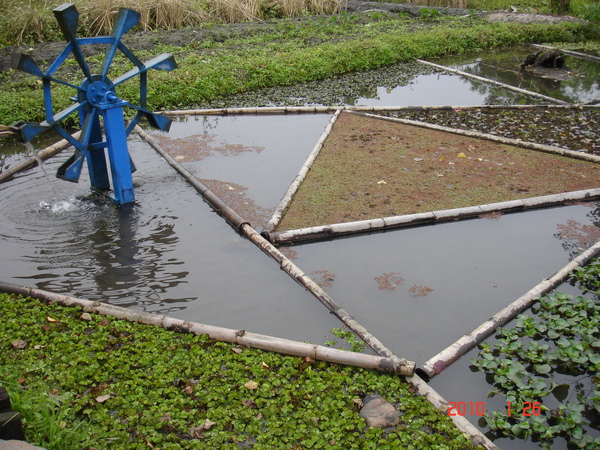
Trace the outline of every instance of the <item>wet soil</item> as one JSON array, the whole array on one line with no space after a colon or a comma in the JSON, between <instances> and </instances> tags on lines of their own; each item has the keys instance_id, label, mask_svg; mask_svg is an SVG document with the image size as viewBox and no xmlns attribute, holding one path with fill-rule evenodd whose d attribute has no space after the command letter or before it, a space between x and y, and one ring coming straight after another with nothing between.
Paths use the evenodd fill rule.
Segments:
<instances>
[{"instance_id":1,"label":"wet soil","mask_svg":"<svg viewBox=\"0 0 600 450\"><path fill-rule=\"evenodd\" d=\"M401 124L350 113L342 113L333 128L311 170L298 191L278 229L283 230L461 207L554 194L598 187L600 168L598 164L491 142L450 133Z\"/></svg>"}]
</instances>

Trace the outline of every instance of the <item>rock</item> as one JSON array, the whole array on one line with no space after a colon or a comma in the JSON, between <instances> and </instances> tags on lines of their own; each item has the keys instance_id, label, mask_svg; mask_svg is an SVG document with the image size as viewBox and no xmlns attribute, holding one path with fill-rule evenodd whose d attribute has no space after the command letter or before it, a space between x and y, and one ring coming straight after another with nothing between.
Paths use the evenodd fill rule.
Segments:
<instances>
[{"instance_id":1,"label":"rock","mask_svg":"<svg viewBox=\"0 0 600 450\"><path fill-rule=\"evenodd\" d=\"M44 450L43 448L31 445L26 442L17 440L9 440L5 441L0 439L0 450Z\"/></svg>"},{"instance_id":2,"label":"rock","mask_svg":"<svg viewBox=\"0 0 600 450\"><path fill-rule=\"evenodd\" d=\"M394 426L399 423L399 413L392 404L387 401L382 397L378 395L367 395L363 401L363 406L360 411L360 415L370 427L385 428Z\"/></svg>"}]
</instances>

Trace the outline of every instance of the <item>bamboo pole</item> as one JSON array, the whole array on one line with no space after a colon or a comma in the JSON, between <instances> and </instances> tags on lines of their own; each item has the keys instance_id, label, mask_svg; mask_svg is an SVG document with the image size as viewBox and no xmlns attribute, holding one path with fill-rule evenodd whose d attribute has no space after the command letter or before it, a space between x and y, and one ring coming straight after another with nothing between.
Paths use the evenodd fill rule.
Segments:
<instances>
[{"instance_id":1,"label":"bamboo pole","mask_svg":"<svg viewBox=\"0 0 600 450\"><path fill-rule=\"evenodd\" d=\"M170 165L184 177L188 183L198 191L206 201L236 229L240 230L243 224L249 223L211 190L167 153L153 138L140 127L137 125L135 129L138 134L143 139L161 155L167 162Z\"/></svg>"},{"instance_id":2,"label":"bamboo pole","mask_svg":"<svg viewBox=\"0 0 600 450\"><path fill-rule=\"evenodd\" d=\"M590 189L557 194L468 207L389 217L303 228L292 230L270 232L265 236L272 244L286 244L329 239L345 235L387 230L404 227L424 225L433 223L471 218L495 212L505 212L554 206L576 201L589 201L600 198L600 188Z\"/></svg>"},{"instance_id":3,"label":"bamboo pole","mask_svg":"<svg viewBox=\"0 0 600 450\"><path fill-rule=\"evenodd\" d=\"M303 113L329 113L334 112L341 107L331 106L311 106L299 107L286 106L282 107L251 107L229 108L212 108L192 110L183 110L161 111L161 114L168 116L193 115L231 115L254 114L280 114Z\"/></svg>"},{"instance_id":4,"label":"bamboo pole","mask_svg":"<svg viewBox=\"0 0 600 450\"><path fill-rule=\"evenodd\" d=\"M458 105L450 106L446 105L416 106L346 106L342 107L336 106L277 107L260 107L228 108L184 110L161 111L161 115L170 116L213 115L242 115L246 114L250 115L273 114L277 113L282 114L300 114L331 113L336 111L341 108L350 111L378 112L387 111L424 111L447 110L526 110L563 109L568 110L572 109L577 110L595 110L600 108L598 105L549 104L550 105Z\"/></svg>"},{"instance_id":5,"label":"bamboo pole","mask_svg":"<svg viewBox=\"0 0 600 450\"><path fill-rule=\"evenodd\" d=\"M465 335L457 341L424 363L417 371L419 375L427 380L431 379L494 333L498 327L503 326L525 310L531 307L538 298L546 294L565 280L570 272L579 266L583 266L593 258L600 253L600 241L599 241L562 268L550 278L546 279L482 324L470 333Z\"/></svg>"},{"instance_id":6,"label":"bamboo pole","mask_svg":"<svg viewBox=\"0 0 600 450\"><path fill-rule=\"evenodd\" d=\"M499 450L499 448L493 443L475 426L464 416L457 415L449 416L457 428L469 436L473 445L482 446L487 450ZM417 393L424 396L430 403L440 411L447 414L449 405L447 401L421 378L417 373L410 377L406 377L406 381L414 387Z\"/></svg>"},{"instance_id":7,"label":"bamboo pole","mask_svg":"<svg viewBox=\"0 0 600 450\"><path fill-rule=\"evenodd\" d=\"M38 164L38 159L32 156L8 169L0 173L0 183L4 182L12 178L14 175ZM45 160L69 146L70 144L65 138L38 152L37 156L42 160ZM78 139L81 132L79 131L72 135L73 139Z\"/></svg>"},{"instance_id":8,"label":"bamboo pole","mask_svg":"<svg viewBox=\"0 0 600 450\"><path fill-rule=\"evenodd\" d=\"M440 65L423 60L417 59L416 61L425 65L427 65L452 73L476 80L484 83L498 86L504 89L520 93L528 96L542 99L552 103L568 105L570 103L534 92L512 86L493 80L468 73L463 71Z\"/></svg>"},{"instance_id":9,"label":"bamboo pole","mask_svg":"<svg viewBox=\"0 0 600 450\"><path fill-rule=\"evenodd\" d=\"M17 295L21 295L41 300L49 304L58 304L64 306L82 308L85 312L92 313L159 327L172 331L201 335L205 334L215 340L288 355L306 357L317 360L393 373L406 376L412 375L414 371L414 364L394 356L386 357L353 352L300 342L239 330L230 329L191 322L146 312L134 310L79 298L71 297L42 290L4 282L0 282L0 291Z\"/></svg>"},{"instance_id":10,"label":"bamboo pole","mask_svg":"<svg viewBox=\"0 0 600 450\"><path fill-rule=\"evenodd\" d=\"M335 112L315 146L313 148L303 165L281 200L278 206L275 210L262 231L263 235L267 234L274 230L281 220L283 215L287 209L299 187L304 180L322 148L325 141L329 135L342 110L341 108Z\"/></svg>"},{"instance_id":11,"label":"bamboo pole","mask_svg":"<svg viewBox=\"0 0 600 450\"><path fill-rule=\"evenodd\" d=\"M349 113L360 115L367 117L408 125L417 126L423 128L452 133L499 143L538 151L548 153L560 155L597 163L600 163L600 156L592 154L565 149L559 147L513 139L475 131L471 131L454 128L418 121L382 116L361 112L349 111Z\"/></svg>"},{"instance_id":12,"label":"bamboo pole","mask_svg":"<svg viewBox=\"0 0 600 450\"><path fill-rule=\"evenodd\" d=\"M559 49L562 53L579 58L594 62L600 62L600 57L579 52L563 49ZM540 49L555 50L557 49L555 47L538 44L530 44L533 46Z\"/></svg>"}]
</instances>

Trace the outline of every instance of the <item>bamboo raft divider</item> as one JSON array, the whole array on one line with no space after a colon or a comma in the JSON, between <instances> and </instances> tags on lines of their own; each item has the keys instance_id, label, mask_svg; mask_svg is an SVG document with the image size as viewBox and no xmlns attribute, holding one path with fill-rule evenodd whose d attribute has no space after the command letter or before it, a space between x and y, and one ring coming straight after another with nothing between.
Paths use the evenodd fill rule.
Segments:
<instances>
[{"instance_id":1,"label":"bamboo raft divider","mask_svg":"<svg viewBox=\"0 0 600 450\"><path fill-rule=\"evenodd\" d=\"M600 105L592 105L582 104L578 105L564 104L551 104L547 105L452 105L414 106L322 106L249 107L229 108L213 108L190 110L180 110L162 111L159 113L168 116L219 115L237 115L304 114L333 113L340 109L349 111L368 112L401 111L425 111L448 110L541 110L596 110L600 109Z\"/></svg>"},{"instance_id":2,"label":"bamboo raft divider","mask_svg":"<svg viewBox=\"0 0 600 450\"><path fill-rule=\"evenodd\" d=\"M490 336L500 327L505 325L521 313L532 306L537 299L554 289L567 278L569 273L576 268L587 264L591 259L600 254L600 241L599 241L570 262L549 278L544 280L522 296L510 304L474 330L467 334L427 361L417 369L417 373L425 380L429 380L440 373L457 360Z\"/></svg>"},{"instance_id":3,"label":"bamboo raft divider","mask_svg":"<svg viewBox=\"0 0 600 450\"><path fill-rule=\"evenodd\" d=\"M334 114L330 120L324 131L310 153L299 172L282 198L280 203L271 216L261 233L264 236L274 230L281 220L283 216L299 187L304 180L322 148L325 141L329 135L342 110L340 107Z\"/></svg>"},{"instance_id":4,"label":"bamboo raft divider","mask_svg":"<svg viewBox=\"0 0 600 450\"><path fill-rule=\"evenodd\" d=\"M237 330L191 322L162 315L129 309L99 302L94 302L86 299L76 298L43 290L0 281L0 291L12 294L25 296L41 300L49 304L57 304L69 307L80 307L83 311L163 328L172 331L202 335L206 335L215 340L292 356L308 357L317 360L393 373L404 376L410 376L414 374L414 363L394 356L386 357L349 351L253 333L245 330Z\"/></svg>"},{"instance_id":5,"label":"bamboo raft divider","mask_svg":"<svg viewBox=\"0 0 600 450\"><path fill-rule=\"evenodd\" d=\"M341 236L400 228L427 225L445 221L449 221L473 218L492 213L504 213L552 206L579 201L590 201L600 198L600 188L590 189L557 194L468 207L372 219L350 222L303 228L292 230L270 232L265 237L275 245L330 239Z\"/></svg>"},{"instance_id":6,"label":"bamboo raft divider","mask_svg":"<svg viewBox=\"0 0 600 450\"><path fill-rule=\"evenodd\" d=\"M147 133L137 126L135 131L150 145L202 195L204 199L234 227L278 263L281 269L310 292L350 329L356 334L371 348L378 354L387 357L396 357L389 349L359 323L338 304L316 283L273 245L256 231L252 226L215 194L198 181L195 177L173 158ZM405 362L414 367L414 363Z\"/></svg>"}]
</instances>

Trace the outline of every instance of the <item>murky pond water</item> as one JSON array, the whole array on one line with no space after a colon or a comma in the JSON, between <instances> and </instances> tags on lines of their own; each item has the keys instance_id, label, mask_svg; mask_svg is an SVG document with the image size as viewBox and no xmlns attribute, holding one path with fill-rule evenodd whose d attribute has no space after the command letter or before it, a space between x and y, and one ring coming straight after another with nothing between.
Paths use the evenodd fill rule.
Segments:
<instances>
[{"instance_id":1,"label":"murky pond water","mask_svg":"<svg viewBox=\"0 0 600 450\"><path fill-rule=\"evenodd\" d=\"M526 57L539 51L541 49L531 46L522 46L513 48L488 51L462 58L458 61L453 57L440 58L434 62L476 75L528 90L570 103L584 103L600 99L600 63L573 56L566 55L565 63L569 69L564 71L551 71L519 70L519 66L523 63Z\"/></svg>"},{"instance_id":2,"label":"murky pond water","mask_svg":"<svg viewBox=\"0 0 600 450\"><path fill-rule=\"evenodd\" d=\"M134 138L130 143L130 150L138 168L137 175L145 184L136 190L136 206L118 209L78 200L89 193L89 183L84 175L78 185L52 179L52 188L40 169L33 169L0 186L0 203L4 218L0 223L2 280L133 308L162 313L204 323L294 339L321 343L329 337L328 331L342 324L332 316L323 313L324 308L318 301L279 269L277 265L248 241L240 236L203 201L201 197L146 144ZM51 175L71 152L67 152L47 162L46 169ZM312 145L313 138L308 134L307 145Z\"/></svg>"},{"instance_id":3,"label":"murky pond water","mask_svg":"<svg viewBox=\"0 0 600 450\"><path fill-rule=\"evenodd\" d=\"M593 231L600 212L599 204L589 204L504 215L493 219L480 219L401 230L297 246L297 264L309 273L327 272L330 286L324 289L359 321L399 356L422 363L482 323L567 263L579 246L590 245L599 234ZM568 239L561 237L567 229L573 230Z\"/></svg>"}]
</instances>

